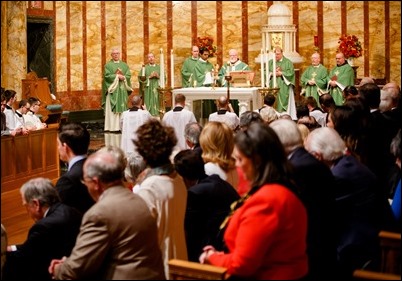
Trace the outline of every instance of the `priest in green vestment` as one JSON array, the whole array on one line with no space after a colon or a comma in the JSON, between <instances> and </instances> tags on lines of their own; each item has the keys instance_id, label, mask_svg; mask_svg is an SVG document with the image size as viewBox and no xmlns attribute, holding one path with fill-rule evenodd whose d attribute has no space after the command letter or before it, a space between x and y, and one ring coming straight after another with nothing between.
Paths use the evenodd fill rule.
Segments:
<instances>
[{"instance_id":1,"label":"priest in green vestment","mask_svg":"<svg viewBox=\"0 0 402 281\"><path fill-rule=\"evenodd\" d=\"M155 63L155 57L153 53L150 53L147 55L148 59L148 63L140 70L139 75L140 94L143 98L143 100L147 110L149 111L152 116L156 117L160 117L160 105L158 88L160 87L160 78L161 72L160 65ZM141 76L145 76L145 80L143 82L140 78Z\"/></svg>"},{"instance_id":2,"label":"priest in green vestment","mask_svg":"<svg viewBox=\"0 0 402 281\"><path fill-rule=\"evenodd\" d=\"M211 87L213 83L213 78L214 80L213 74L214 66L208 60L210 52L207 48L200 48L200 58L194 67L193 76L191 80L191 84L195 87ZM213 100L203 100L202 105L202 118L209 118L209 114L216 111L216 106Z\"/></svg>"},{"instance_id":3,"label":"priest in green vestment","mask_svg":"<svg viewBox=\"0 0 402 281\"><path fill-rule=\"evenodd\" d=\"M226 87L228 82L224 79L226 74L231 72L232 71L249 71L250 67L239 59L237 50L233 49L232 49L230 50L229 51L229 61L220 68L218 75L218 79L219 83L222 87ZM238 101L236 100L231 100L230 102L233 108L234 112L238 115L239 115L239 110Z\"/></svg>"},{"instance_id":4,"label":"priest in green vestment","mask_svg":"<svg viewBox=\"0 0 402 281\"><path fill-rule=\"evenodd\" d=\"M104 130L113 132L120 131L120 123L121 113L128 109L128 96L132 93L131 82L131 72L127 64L120 60L120 50L114 47L111 52L112 59L105 64L102 86L102 101L101 105L104 110L105 118Z\"/></svg>"},{"instance_id":5,"label":"priest in green vestment","mask_svg":"<svg viewBox=\"0 0 402 281\"><path fill-rule=\"evenodd\" d=\"M327 68L323 66L320 62L321 58L319 53L314 53L311 57L311 65L306 68L301 77L301 84L302 88L301 95L306 97L312 96L317 102L317 104L320 104L319 100L319 96L326 92L328 77L328 72Z\"/></svg>"},{"instance_id":6,"label":"priest in green vestment","mask_svg":"<svg viewBox=\"0 0 402 281\"><path fill-rule=\"evenodd\" d=\"M193 46L192 49L192 54L190 57L186 58L182 66L181 72L182 82L182 87L185 88L192 87L191 83L192 77L194 70L195 65L199 59L199 50L198 46Z\"/></svg>"},{"instance_id":7,"label":"priest in green vestment","mask_svg":"<svg viewBox=\"0 0 402 281\"><path fill-rule=\"evenodd\" d=\"M348 64L345 58L343 53L336 53L336 61L337 65L329 72L328 81L328 85L329 93L333 98L337 106L338 105L342 105L344 102L343 91L346 86L350 86L354 85L355 76L353 68Z\"/></svg>"},{"instance_id":8,"label":"priest in green vestment","mask_svg":"<svg viewBox=\"0 0 402 281\"><path fill-rule=\"evenodd\" d=\"M294 93L295 77L295 73L293 63L287 58L283 56L283 50L279 47L275 47L274 51L275 57L276 73L276 80L273 76L274 74L273 70L274 62L272 58L269 62L270 84L269 83L270 88L280 88L276 98L277 103L276 110L280 113L285 112L291 116L293 120L297 120Z\"/></svg>"}]
</instances>

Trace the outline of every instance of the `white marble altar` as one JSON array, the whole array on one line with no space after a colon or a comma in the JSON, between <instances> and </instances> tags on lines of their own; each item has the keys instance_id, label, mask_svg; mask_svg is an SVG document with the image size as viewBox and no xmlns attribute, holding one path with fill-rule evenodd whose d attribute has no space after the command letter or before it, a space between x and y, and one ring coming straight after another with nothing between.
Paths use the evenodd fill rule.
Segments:
<instances>
[{"instance_id":1,"label":"white marble altar","mask_svg":"<svg viewBox=\"0 0 402 281\"><path fill-rule=\"evenodd\" d=\"M174 89L172 96L172 101L174 101L177 94L183 94L186 98L186 108L193 111L193 102L197 100L205 100L210 99L215 100L222 96L227 96L227 87L199 87L197 88L186 88ZM235 99L239 101L239 115L248 110L255 110L261 107L263 102L261 96L258 91L258 88L254 87L246 88L236 88L230 87L230 100Z\"/></svg>"}]
</instances>

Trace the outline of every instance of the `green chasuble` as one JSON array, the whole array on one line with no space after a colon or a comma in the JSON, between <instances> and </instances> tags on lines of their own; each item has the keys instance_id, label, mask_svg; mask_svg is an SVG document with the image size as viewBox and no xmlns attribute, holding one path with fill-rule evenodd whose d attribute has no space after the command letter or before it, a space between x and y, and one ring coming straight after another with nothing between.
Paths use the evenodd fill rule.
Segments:
<instances>
[{"instance_id":1,"label":"green chasuble","mask_svg":"<svg viewBox=\"0 0 402 281\"><path fill-rule=\"evenodd\" d=\"M249 66L245 63L239 60L237 60L234 64L229 62L223 65L219 71L218 75L218 79L219 83L222 87L226 87L227 85L226 86L227 81L225 80L225 76L227 72L234 71L250 70ZM232 106L235 113L239 116L239 111L238 100L230 100L230 102Z\"/></svg>"},{"instance_id":2,"label":"green chasuble","mask_svg":"<svg viewBox=\"0 0 402 281\"><path fill-rule=\"evenodd\" d=\"M128 66L125 62L120 61L116 63L111 59L109 62L105 64L104 75L102 86L102 107L105 111L106 94L110 93L110 97L111 109L113 113L121 113L128 109L128 96L132 93L131 82L131 72ZM126 80L118 80L117 75L119 71L125 76Z\"/></svg>"},{"instance_id":3,"label":"green chasuble","mask_svg":"<svg viewBox=\"0 0 402 281\"><path fill-rule=\"evenodd\" d=\"M182 82L182 86L183 88L192 87L191 82L194 69L195 65L198 61L199 60L198 58L194 58L191 56L192 57L188 57L184 62L181 71Z\"/></svg>"},{"instance_id":4,"label":"green chasuble","mask_svg":"<svg viewBox=\"0 0 402 281\"><path fill-rule=\"evenodd\" d=\"M140 90L140 94L143 98L144 103L147 109L152 116L160 117L160 113L159 92L158 93L159 83L160 79L158 77L160 77L160 65L154 64L155 65L145 64L145 77L146 77L145 81L141 81L139 77ZM153 72L157 73L157 77L151 77L150 77ZM139 73L141 74L141 69Z\"/></svg>"},{"instance_id":5,"label":"green chasuble","mask_svg":"<svg viewBox=\"0 0 402 281\"><path fill-rule=\"evenodd\" d=\"M317 66L310 65L303 73L301 77L302 94L306 97L312 96L316 100L318 105L320 104L319 100L319 96L326 91L328 78L328 69L321 64ZM314 80L316 84L312 85L308 84L309 80Z\"/></svg>"},{"instance_id":6,"label":"green chasuble","mask_svg":"<svg viewBox=\"0 0 402 281\"><path fill-rule=\"evenodd\" d=\"M197 63L195 65L193 73L193 76L191 80L191 84L196 87L211 87L211 83L204 84L207 74L210 75L211 71L215 68L213 66L208 60L206 61L199 59ZM202 118L208 118L210 114L216 111L216 107L215 102L214 100L203 100L202 105Z\"/></svg>"},{"instance_id":7,"label":"green chasuble","mask_svg":"<svg viewBox=\"0 0 402 281\"><path fill-rule=\"evenodd\" d=\"M281 113L287 111L288 107L289 97L289 93L293 94L293 88L295 84L295 73L293 64L287 57L282 57L281 61L276 61L276 67L280 67L282 72L282 76L276 78L276 86L279 90L276 100L277 105L276 110ZM273 62L272 58L269 62L270 82L270 87L273 88Z\"/></svg>"},{"instance_id":8,"label":"green chasuble","mask_svg":"<svg viewBox=\"0 0 402 281\"><path fill-rule=\"evenodd\" d=\"M354 80L355 80L353 68L346 62L343 65L339 66L338 65L333 68L330 72L328 78L328 82L334 79L337 83L338 84L334 87L328 85L329 89L329 92L333 98L337 106L338 105L342 105L344 102L343 93L343 89L347 86L355 85L354 84Z\"/></svg>"}]
</instances>

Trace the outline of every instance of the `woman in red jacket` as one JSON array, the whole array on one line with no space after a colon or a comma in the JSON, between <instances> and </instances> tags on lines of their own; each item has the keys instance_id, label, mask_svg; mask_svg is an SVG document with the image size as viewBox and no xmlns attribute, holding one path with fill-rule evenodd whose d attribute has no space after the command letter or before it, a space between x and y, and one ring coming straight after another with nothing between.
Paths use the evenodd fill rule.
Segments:
<instances>
[{"instance_id":1,"label":"woman in red jacket","mask_svg":"<svg viewBox=\"0 0 402 281\"><path fill-rule=\"evenodd\" d=\"M291 168L282 145L275 132L267 125L256 123L250 126L247 130L238 132L235 137L234 155L236 159L236 166L240 167L251 184L251 189L245 196L233 204L233 211L221 227L226 227L224 241L228 249L228 252L218 252L210 245L206 246L200 257L200 262L228 268L228 273L232 276L239 278L259 280L266 279L274 280L285 279L301 279L307 274L308 268L306 249L307 217L305 208L296 193L292 180Z\"/></svg>"}]
</instances>

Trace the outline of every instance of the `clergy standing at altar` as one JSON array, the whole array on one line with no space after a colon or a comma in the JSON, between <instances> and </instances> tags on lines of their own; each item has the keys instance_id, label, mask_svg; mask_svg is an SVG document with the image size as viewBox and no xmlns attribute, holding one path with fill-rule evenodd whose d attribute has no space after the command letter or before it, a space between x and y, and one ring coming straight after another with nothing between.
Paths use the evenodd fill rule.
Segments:
<instances>
[{"instance_id":1,"label":"clergy standing at altar","mask_svg":"<svg viewBox=\"0 0 402 281\"><path fill-rule=\"evenodd\" d=\"M354 71L352 67L348 63L345 58L343 53L336 53L336 65L330 72L328 78L328 85L329 93L333 98L337 106L338 105L342 105L344 102L343 91L346 86L350 86L354 85L355 76L354 75Z\"/></svg>"},{"instance_id":2,"label":"clergy standing at altar","mask_svg":"<svg viewBox=\"0 0 402 281\"><path fill-rule=\"evenodd\" d=\"M207 48L200 48L200 57L195 65L193 74L192 83L193 87L211 87L213 83L213 76L212 72L214 69L213 65L208 60L210 53ZM214 101L210 100L204 100L202 106L202 118L208 118L211 113L216 111L216 106L214 105Z\"/></svg>"},{"instance_id":3,"label":"clergy standing at altar","mask_svg":"<svg viewBox=\"0 0 402 281\"><path fill-rule=\"evenodd\" d=\"M161 69L160 65L156 64L155 57L153 53L149 53L147 57L148 57L148 64L141 68L139 75L140 90L140 94L143 98L144 103L147 109L151 115L155 117L159 117L160 115L159 109L160 109L158 88L160 85L160 81ZM143 82L140 78L140 76L145 76L146 78Z\"/></svg>"},{"instance_id":4,"label":"clergy standing at altar","mask_svg":"<svg viewBox=\"0 0 402 281\"><path fill-rule=\"evenodd\" d=\"M317 102L317 104L320 104L319 100L319 96L325 92L327 87L328 72L327 68L323 66L320 62L321 58L319 53L314 53L311 57L311 65L306 68L302 74L301 79L302 90L301 95L307 97L312 96Z\"/></svg>"},{"instance_id":5,"label":"clergy standing at altar","mask_svg":"<svg viewBox=\"0 0 402 281\"><path fill-rule=\"evenodd\" d=\"M193 46L192 49L192 55L185 60L182 67L181 72L182 82L182 86L183 88L192 87L191 82L195 65L199 59L199 47L197 46Z\"/></svg>"},{"instance_id":6,"label":"clergy standing at altar","mask_svg":"<svg viewBox=\"0 0 402 281\"><path fill-rule=\"evenodd\" d=\"M250 67L239 59L237 50L233 49L232 49L230 50L229 51L229 61L225 64L222 67L219 71L218 75L218 79L221 86L223 87L227 87L227 82L225 79L225 75L229 75L231 71L249 71ZM238 101L236 100L231 100L230 102L233 108L234 112L238 115L239 115L239 110Z\"/></svg>"},{"instance_id":7,"label":"clergy standing at altar","mask_svg":"<svg viewBox=\"0 0 402 281\"><path fill-rule=\"evenodd\" d=\"M273 75L270 76L270 82L269 84L270 88L280 88L276 98L277 102L276 110L280 113L285 112L291 116L293 120L297 120L294 94L295 78L295 73L293 63L287 58L283 56L283 50L279 47L274 47L274 59L269 60L269 73Z\"/></svg>"}]
</instances>

